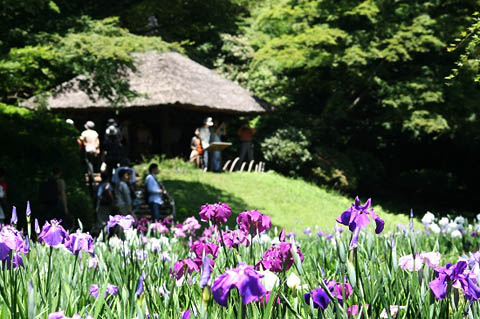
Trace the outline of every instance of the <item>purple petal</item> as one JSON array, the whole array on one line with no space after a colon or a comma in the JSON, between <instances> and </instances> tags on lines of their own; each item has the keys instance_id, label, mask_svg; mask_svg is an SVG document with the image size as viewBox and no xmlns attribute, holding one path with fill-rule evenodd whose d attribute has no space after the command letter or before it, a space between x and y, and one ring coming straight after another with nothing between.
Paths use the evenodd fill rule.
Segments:
<instances>
[{"instance_id":1,"label":"purple petal","mask_svg":"<svg viewBox=\"0 0 480 319\"><path fill-rule=\"evenodd\" d=\"M429 283L430 288L434 294L437 299L444 299L446 295L447 285L445 278L445 276L441 275L439 277Z\"/></svg>"},{"instance_id":2,"label":"purple petal","mask_svg":"<svg viewBox=\"0 0 480 319\"><path fill-rule=\"evenodd\" d=\"M263 286L259 278L250 278L249 280L245 280L239 284L241 285L239 286L237 285L238 288L241 296L242 296L242 301L245 305L253 301L257 300L267 292Z\"/></svg>"},{"instance_id":3,"label":"purple petal","mask_svg":"<svg viewBox=\"0 0 480 319\"><path fill-rule=\"evenodd\" d=\"M200 288L203 289L208 283L210 279L211 271L211 264L210 266L211 260L206 256L205 256L203 261L202 268L202 273L200 279Z\"/></svg>"},{"instance_id":4,"label":"purple petal","mask_svg":"<svg viewBox=\"0 0 480 319\"><path fill-rule=\"evenodd\" d=\"M31 214L31 210L30 203L31 202L27 201L26 214L26 216L30 216Z\"/></svg>"},{"instance_id":5,"label":"purple petal","mask_svg":"<svg viewBox=\"0 0 480 319\"><path fill-rule=\"evenodd\" d=\"M98 298L99 291L98 286L99 285L93 284L92 284L89 289L90 295L95 298Z\"/></svg>"},{"instance_id":6,"label":"purple petal","mask_svg":"<svg viewBox=\"0 0 480 319\"><path fill-rule=\"evenodd\" d=\"M227 307L227 301L229 293L235 282L235 280L227 271L227 273L220 275L215 281L212 287L212 295L214 299L218 304L222 306Z\"/></svg>"},{"instance_id":7,"label":"purple petal","mask_svg":"<svg viewBox=\"0 0 480 319\"><path fill-rule=\"evenodd\" d=\"M16 208L14 205L12 208L12 215L11 219L10 224L15 225L17 224L18 220L16 209Z\"/></svg>"},{"instance_id":8,"label":"purple petal","mask_svg":"<svg viewBox=\"0 0 480 319\"><path fill-rule=\"evenodd\" d=\"M353 210L349 209L345 211L341 214L341 216L336 219L337 222L342 224L346 226L349 226L352 218L352 211Z\"/></svg>"},{"instance_id":9,"label":"purple petal","mask_svg":"<svg viewBox=\"0 0 480 319\"><path fill-rule=\"evenodd\" d=\"M187 309L187 310L184 311L181 318L184 319L190 319L191 317L191 311Z\"/></svg>"},{"instance_id":10,"label":"purple petal","mask_svg":"<svg viewBox=\"0 0 480 319\"><path fill-rule=\"evenodd\" d=\"M349 248L350 250L356 248L358 244L358 237L361 230L361 228L357 227L353 232L353 233Z\"/></svg>"}]
</instances>

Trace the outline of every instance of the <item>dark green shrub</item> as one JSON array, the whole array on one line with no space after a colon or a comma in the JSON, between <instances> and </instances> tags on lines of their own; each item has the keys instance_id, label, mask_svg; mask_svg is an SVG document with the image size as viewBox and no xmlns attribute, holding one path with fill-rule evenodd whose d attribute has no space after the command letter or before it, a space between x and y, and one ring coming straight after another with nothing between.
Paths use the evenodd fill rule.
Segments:
<instances>
[{"instance_id":1,"label":"dark green shrub","mask_svg":"<svg viewBox=\"0 0 480 319\"><path fill-rule=\"evenodd\" d=\"M350 160L354 167L359 189L367 189L370 191L376 190L383 185L385 177L385 170L384 166L380 160L370 153L358 150L352 149L346 150L346 155Z\"/></svg>"},{"instance_id":2,"label":"dark green shrub","mask_svg":"<svg viewBox=\"0 0 480 319\"><path fill-rule=\"evenodd\" d=\"M351 191L356 189L358 180L357 179L357 172L350 158L345 154L335 150L322 147L316 148L313 156L313 160L311 172L311 177L316 183L329 186L342 191Z\"/></svg>"},{"instance_id":3,"label":"dark green shrub","mask_svg":"<svg viewBox=\"0 0 480 319\"><path fill-rule=\"evenodd\" d=\"M403 191L408 194L415 195L438 197L438 194L451 194L458 190L461 186L458 182L455 175L451 172L447 172L442 170L423 168L421 169L414 169L406 171L400 173L397 179L397 186Z\"/></svg>"},{"instance_id":4,"label":"dark green shrub","mask_svg":"<svg viewBox=\"0 0 480 319\"><path fill-rule=\"evenodd\" d=\"M261 144L261 147L265 160L269 162L270 167L280 172L295 176L296 175L301 175L302 170L304 170L312 159L312 157L309 150L310 144L307 138L303 132L297 128L288 127L279 129L271 136L266 138Z\"/></svg>"},{"instance_id":5,"label":"dark green shrub","mask_svg":"<svg viewBox=\"0 0 480 319\"><path fill-rule=\"evenodd\" d=\"M38 186L51 172L54 167L58 167L62 169L67 188L68 201L70 213L76 218L80 218L87 228L93 217L93 206L85 185L84 170L76 140L79 133L74 127L68 124L63 120L47 112L33 112L13 106L9 106L0 103L0 166L5 170L8 190L8 202L18 207L20 222L23 222L23 212L28 199L31 203L33 216L39 214Z\"/></svg>"}]
</instances>

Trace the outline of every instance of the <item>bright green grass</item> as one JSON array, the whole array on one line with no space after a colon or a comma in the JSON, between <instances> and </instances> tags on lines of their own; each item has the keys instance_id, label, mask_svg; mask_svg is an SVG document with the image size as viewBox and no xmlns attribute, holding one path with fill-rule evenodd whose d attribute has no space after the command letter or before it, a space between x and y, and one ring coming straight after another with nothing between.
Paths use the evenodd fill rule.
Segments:
<instances>
[{"instance_id":1,"label":"bright green grass","mask_svg":"<svg viewBox=\"0 0 480 319\"><path fill-rule=\"evenodd\" d=\"M243 172L227 173L208 173L195 169L191 169L189 165L176 160L162 162L159 179L175 199L177 210L177 216L181 219L188 216L197 216L200 206L206 203L213 203L218 201L228 203L236 214L249 209L256 209L270 216L274 225L289 231L302 232L307 226L311 227L312 232L316 232L316 225L320 229L332 228L336 224L335 219L352 204L353 199L332 191L326 190L313 184L300 180L288 178L272 172L264 173L247 173ZM391 230L398 224L408 224L408 218L406 214L400 214L388 211L377 205L373 205L375 212L385 220L385 230ZM375 204L375 194L371 194L373 204ZM234 226L233 218L230 226ZM362 202L368 198L361 198Z\"/></svg>"}]
</instances>

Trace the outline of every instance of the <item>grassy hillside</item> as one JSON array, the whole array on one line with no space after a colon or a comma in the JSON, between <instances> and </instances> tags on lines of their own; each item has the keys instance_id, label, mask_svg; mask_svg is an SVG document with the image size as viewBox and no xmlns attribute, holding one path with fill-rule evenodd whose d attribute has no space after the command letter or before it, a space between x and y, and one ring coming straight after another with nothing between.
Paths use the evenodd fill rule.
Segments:
<instances>
[{"instance_id":1,"label":"grassy hillside","mask_svg":"<svg viewBox=\"0 0 480 319\"><path fill-rule=\"evenodd\" d=\"M193 169L189 164L176 160L162 161L159 178L176 201L177 214L180 219L197 214L201 205L218 201L228 203L236 214L247 209L256 209L270 216L274 225L292 231L302 232L307 226L315 229L331 229L335 224L335 219L352 203L353 199L319 187L301 180L297 180L285 177L273 172L263 173L206 173L200 170ZM373 205L375 212L385 220L387 230L394 228L396 224L408 224L407 215L390 212L377 205ZM145 175L146 165L137 168ZM374 193L371 200L375 203ZM361 198L362 202L368 198ZM232 227L235 221L232 219Z\"/></svg>"}]
</instances>

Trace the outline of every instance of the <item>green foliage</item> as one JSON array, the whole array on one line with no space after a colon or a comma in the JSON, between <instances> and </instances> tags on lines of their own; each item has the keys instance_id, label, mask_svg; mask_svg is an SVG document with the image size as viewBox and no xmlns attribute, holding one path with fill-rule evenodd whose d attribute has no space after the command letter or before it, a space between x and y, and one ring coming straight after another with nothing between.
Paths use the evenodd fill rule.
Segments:
<instances>
[{"instance_id":1,"label":"green foliage","mask_svg":"<svg viewBox=\"0 0 480 319\"><path fill-rule=\"evenodd\" d=\"M351 160L344 153L336 151L335 150L322 147L317 147L314 153L314 161L312 165L313 167L311 171L311 178L317 183L321 185L326 185L333 188L341 190L346 192L355 190L358 183L356 173L357 175L356 169Z\"/></svg>"},{"instance_id":2,"label":"green foliage","mask_svg":"<svg viewBox=\"0 0 480 319\"><path fill-rule=\"evenodd\" d=\"M35 37L37 44L18 48L12 48L0 63L0 87L4 94L3 99L27 97L45 92L71 77L81 75L80 86L91 98L107 98L113 105L137 95L130 90L126 77L127 71L135 69L131 52L141 52L150 50L166 51L179 46L168 45L158 37L154 38L134 35L119 27L118 18L110 18L100 21L93 20L85 15L75 20L75 26L71 28L64 34L41 33ZM56 87L56 92L70 88L68 86Z\"/></svg>"},{"instance_id":3,"label":"green foliage","mask_svg":"<svg viewBox=\"0 0 480 319\"><path fill-rule=\"evenodd\" d=\"M455 39L455 43L451 43L447 51L451 52L461 50L463 51L456 63L456 68L452 69L452 73L445 79L451 80L458 76L460 70L467 72L473 72L475 75L475 81L480 82L480 57L479 53L480 45L480 12L473 12L473 23L465 31L461 32L461 37Z\"/></svg>"},{"instance_id":4,"label":"green foliage","mask_svg":"<svg viewBox=\"0 0 480 319\"><path fill-rule=\"evenodd\" d=\"M303 132L293 127L279 128L272 136L266 138L261 144L262 151L265 158L272 166L282 172L288 173L290 175L296 175L311 161L312 157L308 149L310 144L307 138Z\"/></svg>"},{"instance_id":5,"label":"green foliage","mask_svg":"<svg viewBox=\"0 0 480 319\"><path fill-rule=\"evenodd\" d=\"M476 0L443 2L437 1L416 1L394 5L385 0L324 1L296 0L269 1L249 7L251 16L245 19L240 33L233 37L224 37L224 45L218 68L276 106L282 115L271 119L265 115L260 124L267 137L280 125L294 125L307 134L311 142L308 151L313 154L316 144L335 150L360 150L376 161L377 165L364 165L363 172L352 185L373 185L382 180L369 181L368 176L376 176L380 169L382 176L395 176L408 169L427 169L433 165L450 172L466 181L466 159L472 155L477 136L470 121L476 122L479 109L480 92L474 83L475 71L475 45L476 33L471 14L480 3ZM449 85L445 85L444 77L450 74L457 57L446 50L446 45L467 28L464 37L473 32L464 43L472 43L469 59L460 75ZM345 175L344 169L338 169L343 175L316 169L324 180ZM240 62L226 67L222 63L238 53L242 51ZM462 156L450 157L441 149L455 148ZM416 156L408 156L409 144L415 144ZM355 162L355 157L348 155L348 162ZM461 149L458 142L461 138L464 142ZM389 187L396 187L388 180ZM468 138L474 144L468 145Z\"/></svg>"},{"instance_id":6,"label":"green foliage","mask_svg":"<svg viewBox=\"0 0 480 319\"><path fill-rule=\"evenodd\" d=\"M63 177L66 182L69 201L69 210L75 218L79 218L88 226L93 216L93 207L85 185L85 178L76 140L79 132L62 120L43 112L33 112L0 103L0 166L6 171L6 181L8 189L8 201L10 205L14 205L19 208L19 212L23 212L27 201L31 201L32 207L38 213L42 213L38 199L38 187L40 183L50 176L53 168L58 167L63 170Z\"/></svg>"}]
</instances>

